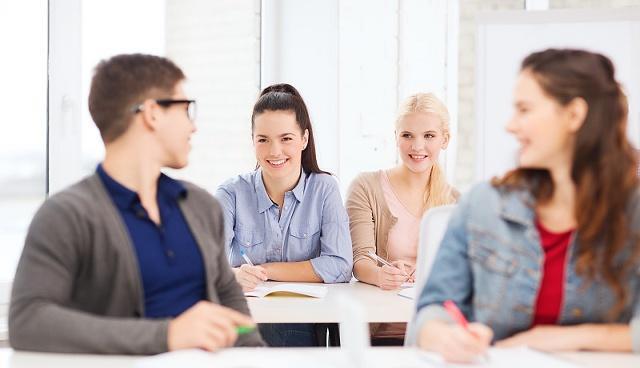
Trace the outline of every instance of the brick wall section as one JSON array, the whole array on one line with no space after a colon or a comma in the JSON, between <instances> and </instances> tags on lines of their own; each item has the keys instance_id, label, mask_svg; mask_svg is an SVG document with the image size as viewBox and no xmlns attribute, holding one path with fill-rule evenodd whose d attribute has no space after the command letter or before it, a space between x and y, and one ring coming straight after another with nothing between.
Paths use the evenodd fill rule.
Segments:
<instances>
[{"instance_id":1,"label":"brick wall section","mask_svg":"<svg viewBox=\"0 0 640 368\"><path fill-rule=\"evenodd\" d=\"M466 190L473 184L475 165L474 159L475 155L475 97L476 17L479 12L497 10L521 10L525 8L525 0L460 0L459 49L459 77L458 86L459 90L458 133L458 147L456 167L455 185L461 190Z\"/></svg>"},{"instance_id":2,"label":"brick wall section","mask_svg":"<svg viewBox=\"0 0 640 368\"><path fill-rule=\"evenodd\" d=\"M183 170L171 173L175 176L186 178L213 192L226 178L254 169L255 162L251 141L250 118L253 104L259 93L260 83L260 0L211 0L167 0L166 25L166 45L167 55L181 66L189 79L186 93L198 99L198 118L196 124L198 130L192 138L192 149L189 166Z\"/></svg>"}]
</instances>

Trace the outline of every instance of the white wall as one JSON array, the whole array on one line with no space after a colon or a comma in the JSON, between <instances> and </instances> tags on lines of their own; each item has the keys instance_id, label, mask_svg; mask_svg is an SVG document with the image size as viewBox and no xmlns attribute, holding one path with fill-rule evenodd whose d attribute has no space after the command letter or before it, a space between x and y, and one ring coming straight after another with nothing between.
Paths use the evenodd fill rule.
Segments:
<instances>
[{"instance_id":1,"label":"white wall","mask_svg":"<svg viewBox=\"0 0 640 368\"><path fill-rule=\"evenodd\" d=\"M449 32L457 27L457 1L380 0L322 1L269 0L262 3L262 87L279 82L289 82L298 88L308 104L316 136L318 157L321 167L338 175L343 194L350 182L359 172L393 166L397 161L394 134L394 124L398 103L409 95L418 92L434 92L449 106L452 113L452 134L456 137L457 59L457 32ZM455 138L442 160L451 179L454 174L456 143Z\"/></svg>"},{"instance_id":2,"label":"white wall","mask_svg":"<svg viewBox=\"0 0 640 368\"><path fill-rule=\"evenodd\" d=\"M260 89L260 0L215 1L205 0L166 0L166 54L183 69L188 79L186 89L188 94L198 101L197 131L192 138L192 149L187 168L176 171L171 170L171 175L192 181L212 192L224 181L233 176L253 169L256 163L251 140L251 111Z\"/></svg>"},{"instance_id":3,"label":"white wall","mask_svg":"<svg viewBox=\"0 0 640 368\"><path fill-rule=\"evenodd\" d=\"M477 86L476 92L477 112L476 180L484 180L500 174L515 166L517 141L505 131L504 127L512 113L512 92L521 62L529 53L551 47L563 47L582 48L603 53L612 59L615 65L618 79L624 86L629 98L630 110L629 138L637 147L640 140L639 124L640 82L640 71L637 67L640 63L640 9L625 9L621 10L555 10L543 12L512 11L487 14L480 18L478 35Z\"/></svg>"},{"instance_id":4,"label":"white wall","mask_svg":"<svg viewBox=\"0 0 640 368\"><path fill-rule=\"evenodd\" d=\"M338 150L321 149L335 142L338 123L338 10L339 1L335 0L309 0L305 1L287 0L267 0L262 2L261 88L276 83L290 83L299 90L307 105L313 125L319 164L322 169L334 172L339 170Z\"/></svg>"},{"instance_id":5,"label":"white wall","mask_svg":"<svg viewBox=\"0 0 640 368\"><path fill-rule=\"evenodd\" d=\"M81 108L87 105L82 103L81 82L81 60L80 56L81 44L81 0L75 0L63 1L59 0L51 0L49 4L49 45L48 66L49 81L48 90L49 106L48 115L49 137L49 158L48 163L49 193L54 193L79 179L82 175L81 166Z\"/></svg>"}]
</instances>

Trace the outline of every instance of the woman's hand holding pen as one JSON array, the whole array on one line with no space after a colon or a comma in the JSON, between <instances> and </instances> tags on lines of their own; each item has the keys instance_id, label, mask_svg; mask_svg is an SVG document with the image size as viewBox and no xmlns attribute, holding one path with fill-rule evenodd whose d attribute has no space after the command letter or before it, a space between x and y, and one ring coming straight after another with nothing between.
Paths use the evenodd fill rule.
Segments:
<instances>
[{"instance_id":1,"label":"woman's hand holding pen","mask_svg":"<svg viewBox=\"0 0 640 368\"><path fill-rule=\"evenodd\" d=\"M261 283L268 279L267 272L264 267L258 266L254 266L247 264L243 264L239 267L234 269L235 275L238 282L242 287L243 291L249 291L253 290Z\"/></svg>"},{"instance_id":2,"label":"woman's hand holding pen","mask_svg":"<svg viewBox=\"0 0 640 368\"><path fill-rule=\"evenodd\" d=\"M476 361L487 353L493 336L493 332L488 326L478 323L469 323L466 329L458 324L435 320L430 320L425 323L422 328L418 337L418 344L420 348L439 353L446 361L458 363L468 363Z\"/></svg>"},{"instance_id":3,"label":"woman's hand holding pen","mask_svg":"<svg viewBox=\"0 0 640 368\"><path fill-rule=\"evenodd\" d=\"M404 271L407 275L407 279L403 282L411 283L415 283L415 275L416 269L415 265L402 261L396 261L391 263L394 265Z\"/></svg>"},{"instance_id":4,"label":"woman's hand holding pen","mask_svg":"<svg viewBox=\"0 0 640 368\"><path fill-rule=\"evenodd\" d=\"M413 276L413 267L402 261L396 261L389 264L383 264L383 266L378 269L378 286L384 290L392 290L400 288L402 284L411 280Z\"/></svg>"},{"instance_id":5,"label":"woman's hand holding pen","mask_svg":"<svg viewBox=\"0 0 640 368\"><path fill-rule=\"evenodd\" d=\"M405 266L403 262L397 261L390 264L381 265L383 266L378 269L378 286L383 290L392 290L399 289L402 284L406 282L410 278Z\"/></svg>"},{"instance_id":6,"label":"woman's hand holding pen","mask_svg":"<svg viewBox=\"0 0 640 368\"><path fill-rule=\"evenodd\" d=\"M403 261L398 261L390 262L380 257L376 253L370 251L369 253L364 254L377 264L380 263L384 266L374 269L376 270L377 280L376 284L384 290L392 290L400 288L403 283L408 282L413 282L414 280L415 267Z\"/></svg>"}]
</instances>

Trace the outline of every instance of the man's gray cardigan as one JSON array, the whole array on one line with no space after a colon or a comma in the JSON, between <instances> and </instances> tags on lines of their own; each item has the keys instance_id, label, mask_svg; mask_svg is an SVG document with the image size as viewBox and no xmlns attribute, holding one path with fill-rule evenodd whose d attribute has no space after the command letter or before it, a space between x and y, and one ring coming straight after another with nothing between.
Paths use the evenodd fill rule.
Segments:
<instances>
[{"instance_id":1,"label":"man's gray cardigan","mask_svg":"<svg viewBox=\"0 0 640 368\"><path fill-rule=\"evenodd\" d=\"M45 201L32 220L14 281L9 316L9 337L11 346L16 349L52 352L126 354L153 354L167 351L167 334L169 319L145 319L141 277L134 250L124 222L98 176L94 174ZM219 204L210 194L195 185L183 182L187 192L186 197L179 200L179 205L201 251L205 267L208 300L231 308L249 315L247 303L240 286L235 280L224 250L223 217ZM264 346L258 333L239 336L236 346Z\"/></svg>"}]
</instances>

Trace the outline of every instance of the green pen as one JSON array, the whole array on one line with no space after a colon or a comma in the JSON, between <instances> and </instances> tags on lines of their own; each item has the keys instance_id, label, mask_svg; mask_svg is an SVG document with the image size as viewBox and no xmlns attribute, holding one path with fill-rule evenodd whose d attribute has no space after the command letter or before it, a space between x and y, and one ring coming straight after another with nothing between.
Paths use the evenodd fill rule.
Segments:
<instances>
[{"instance_id":1,"label":"green pen","mask_svg":"<svg viewBox=\"0 0 640 368\"><path fill-rule=\"evenodd\" d=\"M238 335L242 335L250 333L254 331L255 331L256 327L255 325L253 326L240 326L236 327L236 331Z\"/></svg>"}]
</instances>

